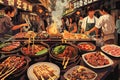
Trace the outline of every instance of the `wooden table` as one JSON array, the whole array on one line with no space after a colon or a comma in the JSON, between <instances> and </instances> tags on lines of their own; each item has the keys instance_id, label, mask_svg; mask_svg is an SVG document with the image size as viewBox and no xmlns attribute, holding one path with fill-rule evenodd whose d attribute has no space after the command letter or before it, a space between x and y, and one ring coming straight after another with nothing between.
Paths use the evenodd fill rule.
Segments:
<instances>
[{"instance_id":1,"label":"wooden table","mask_svg":"<svg viewBox=\"0 0 120 80\"><path fill-rule=\"evenodd\" d=\"M108 55L106 56L108 56L113 60L114 64L111 66L105 68L99 69L94 69L88 66L82 59L81 57L80 60L80 61L78 65L82 65L96 72L98 76L97 77L95 80L118 80L118 76L119 78L118 74L119 76L118 66L120 62L120 58L115 58ZM26 73L25 73L19 77L17 78L9 79L5 79L8 80L28 80L27 75L27 70ZM70 65L66 71L64 69L64 72L60 72L62 73L59 79L60 80L65 80L63 76L63 73L65 72L70 68L75 66L77 65L73 64L71 66ZM49 44L50 41L55 43L56 42L60 42L60 40L49 40L51 41L47 40L44 40L44 42L48 42ZM18 41L20 40L16 40L14 41ZM78 42L80 42L79 40Z\"/></svg>"},{"instance_id":2,"label":"wooden table","mask_svg":"<svg viewBox=\"0 0 120 80\"><path fill-rule=\"evenodd\" d=\"M80 64L81 65L86 67L96 72L98 76L97 77L95 80L118 80L119 76L118 66L120 62L120 59L110 58L113 60L114 64L112 66L100 69L94 69L90 67L81 59ZM17 79L15 80L28 80L26 73L24 74ZM59 79L60 80L65 80L64 76L63 78L63 73L61 72L62 73ZM74 65L69 66L69 68L76 66L77 65L72 64ZM66 69L66 71L67 71L67 70Z\"/></svg>"}]
</instances>

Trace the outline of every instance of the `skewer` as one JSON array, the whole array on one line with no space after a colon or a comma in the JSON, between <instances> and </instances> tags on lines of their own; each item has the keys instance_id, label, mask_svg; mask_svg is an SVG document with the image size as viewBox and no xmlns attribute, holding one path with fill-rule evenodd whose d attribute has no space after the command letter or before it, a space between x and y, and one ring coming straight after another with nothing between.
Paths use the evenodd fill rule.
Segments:
<instances>
[{"instance_id":1,"label":"skewer","mask_svg":"<svg viewBox=\"0 0 120 80\"><path fill-rule=\"evenodd\" d=\"M10 70L8 74L6 74L6 76L5 76L0 80L5 80L6 77L7 77L15 71L18 69L16 68L17 69Z\"/></svg>"},{"instance_id":2,"label":"skewer","mask_svg":"<svg viewBox=\"0 0 120 80\"><path fill-rule=\"evenodd\" d=\"M8 66L6 66L0 71L0 76L3 72L7 67Z\"/></svg>"},{"instance_id":3,"label":"skewer","mask_svg":"<svg viewBox=\"0 0 120 80\"><path fill-rule=\"evenodd\" d=\"M0 78L1 78L9 73L11 73L13 71L18 69L19 67L18 65L21 63L19 61L15 63L8 64L5 66L11 66L9 67L8 67L7 71L3 74L0 76ZM10 61L12 61L11 59ZM17 66L18 68L16 68ZM14 60L15 60L15 59L14 58Z\"/></svg>"},{"instance_id":4,"label":"skewer","mask_svg":"<svg viewBox=\"0 0 120 80\"><path fill-rule=\"evenodd\" d=\"M69 57L68 57L66 62L64 66L64 69L66 69L66 67L70 59Z\"/></svg>"},{"instance_id":5,"label":"skewer","mask_svg":"<svg viewBox=\"0 0 120 80\"><path fill-rule=\"evenodd\" d=\"M32 54L34 51L34 37L31 39L33 39L32 50Z\"/></svg>"},{"instance_id":6,"label":"skewer","mask_svg":"<svg viewBox=\"0 0 120 80\"><path fill-rule=\"evenodd\" d=\"M43 67L45 69L49 72L51 72L44 64ZM57 78L58 76L54 74L54 72L51 73L56 76Z\"/></svg>"},{"instance_id":7,"label":"skewer","mask_svg":"<svg viewBox=\"0 0 120 80\"><path fill-rule=\"evenodd\" d=\"M64 43L64 39L61 39L62 43Z\"/></svg>"},{"instance_id":8,"label":"skewer","mask_svg":"<svg viewBox=\"0 0 120 80\"><path fill-rule=\"evenodd\" d=\"M41 66L40 67L41 69L46 71L47 72L45 73L49 76L50 80L55 80L50 76L52 75L47 74L48 71L48 73L51 72L46 70L48 69L46 69Z\"/></svg>"},{"instance_id":9,"label":"skewer","mask_svg":"<svg viewBox=\"0 0 120 80\"><path fill-rule=\"evenodd\" d=\"M39 69L41 79L44 80L45 80L43 76L41 75L43 74L42 70L40 70L37 66L38 71Z\"/></svg>"},{"instance_id":10,"label":"skewer","mask_svg":"<svg viewBox=\"0 0 120 80\"><path fill-rule=\"evenodd\" d=\"M64 56L62 64L63 66L65 63L66 56L65 58Z\"/></svg>"},{"instance_id":11,"label":"skewer","mask_svg":"<svg viewBox=\"0 0 120 80\"><path fill-rule=\"evenodd\" d=\"M30 50L30 38L29 36L28 47L28 53Z\"/></svg>"},{"instance_id":12,"label":"skewer","mask_svg":"<svg viewBox=\"0 0 120 80\"><path fill-rule=\"evenodd\" d=\"M10 67L5 73L0 76L0 78L1 78L6 75L10 73L15 69L16 70L14 67Z\"/></svg>"},{"instance_id":13,"label":"skewer","mask_svg":"<svg viewBox=\"0 0 120 80\"><path fill-rule=\"evenodd\" d=\"M67 43L67 40L65 38L65 43Z\"/></svg>"}]
</instances>

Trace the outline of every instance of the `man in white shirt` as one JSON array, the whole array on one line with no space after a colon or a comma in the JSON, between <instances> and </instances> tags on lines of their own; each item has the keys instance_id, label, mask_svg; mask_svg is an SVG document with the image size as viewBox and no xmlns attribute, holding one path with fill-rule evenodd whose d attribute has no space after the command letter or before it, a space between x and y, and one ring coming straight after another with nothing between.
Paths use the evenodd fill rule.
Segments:
<instances>
[{"instance_id":1,"label":"man in white shirt","mask_svg":"<svg viewBox=\"0 0 120 80\"><path fill-rule=\"evenodd\" d=\"M90 30L86 32L86 34L90 34L90 33L99 29L102 28L102 36L105 43L106 44L113 44L114 42L114 38L115 38L114 34L115 30L115 23L113 17L107 12L109 12L107 8L104 6L103 5L100 9L100 11L99 11L102 16L100 17L98 22L95 26L95 27Z\"/></svg>"},{"instance_id":2,"label":"man in white shirt","mask_svg":"<svg viewBox=\"0 0 120 80\"><path fill-rule=\"evenodd\" d=\"M88 7L87 12L88 12L88 16L84 18L82 24L81 29L82 27L81 32L81 33L85 33L83 32L88 31L94 27L98 21L98 18L94 16L95 11L93 7ZM94 32L90 33L91 36L96 34L94 33L96 32ZM97 30L96 33L97 35Z\"/></svg>"}]
</instances>

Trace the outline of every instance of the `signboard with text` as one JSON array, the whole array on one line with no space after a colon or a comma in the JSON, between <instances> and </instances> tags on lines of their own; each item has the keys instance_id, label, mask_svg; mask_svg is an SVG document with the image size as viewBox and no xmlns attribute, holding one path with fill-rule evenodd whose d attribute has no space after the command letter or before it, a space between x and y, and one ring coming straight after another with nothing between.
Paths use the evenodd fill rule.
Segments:
<instances>
[{"instance_id":1,"label":"signboard with text","mask_svg":"<svg viewBox=\"0 0 120 80\"><path fill-rule=\"evenodd\" d=\"M18 7L16 8L22 9L26 11L32 11L33 6L31 6L33 5L28 2L24 0L0 0L0 4L2 4Z\"/></svg>"}]
</instances>

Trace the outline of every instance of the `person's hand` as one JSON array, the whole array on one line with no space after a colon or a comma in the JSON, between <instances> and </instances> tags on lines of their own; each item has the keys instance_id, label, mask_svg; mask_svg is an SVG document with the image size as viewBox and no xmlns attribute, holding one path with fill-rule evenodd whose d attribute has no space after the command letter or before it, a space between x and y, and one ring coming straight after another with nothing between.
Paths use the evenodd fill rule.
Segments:
<instances>
[{"instance_id":1,"label":"person's hand","mask_svg":"<svg viewBox=\"0 0 120 80\"><path fill-rule=\"evenodd\" d=\"M23 26L29 26L29 24L25 23L23 24L21 25Z\"/></svg>"},{"instance_id":2,"label":"person's hand","mask_svg":"<svg viewBox=\"0 0 120 80\"><path fill-rule=\"evenodd\" d=\"M88 35L90 34L90 31L86 31L85 34Z\"/></svg>"}]
</instances>

